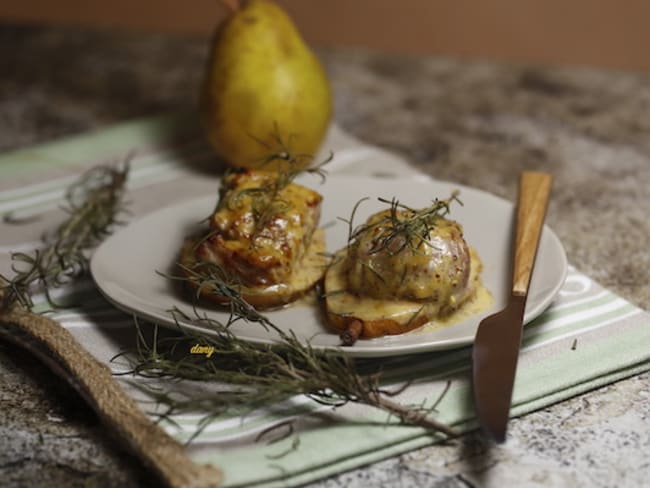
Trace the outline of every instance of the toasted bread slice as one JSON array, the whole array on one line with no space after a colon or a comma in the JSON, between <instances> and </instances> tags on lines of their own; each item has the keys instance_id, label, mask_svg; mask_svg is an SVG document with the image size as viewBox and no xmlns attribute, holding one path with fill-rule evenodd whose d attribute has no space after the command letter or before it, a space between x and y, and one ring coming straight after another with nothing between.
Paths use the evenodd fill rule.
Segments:
<instances>
[{"instance_id":1,"label":"toasted bread slice","mask_svg":"<svg viewBox=\"0 0 650 488\"><path fill-rule=\"evenodd\" d=\"M328 323L340 332L344 345L351 345L358 338L367 339L390 335L401 334L415 329L439 317L448 315L465 302L458 303L451 307L442 308L437 303L399 299L392 300L355 294L347 290L347 262L345 250L338 252L325 275L324 284L325 307ZM469 300L480 285L480 275L482 264L475 250L470 248L471 258L471 268L468 287L473 291L467 294L464 300Z\"/></svg>"},{"instance_id":2,"label":"toasted bread slice","mask_svg":"<svg viewBox=\"0 0 650 488\"><path fill-rule=\"evenodd\" d=\"M329 262L325 254L325 235L323 229L317 229L313 234L310 244L300 262L295 266L288 282L284 283L278 283L264 287L248 287L236 284L232 286L244 300L258 309L265 309L281 307L294 301L312 289L323 276ZM189 237L184 243L182 248L179 262L185 276L189 278L188 284L195 292L200 284L200 280L187 270L197 269L200 262L197 258L195 250L200 237ZM214 287L204 285L198 292L200 297L221 304L227 304L229 301L228 297L218 293Z\"/></svg>"}]
</instances>

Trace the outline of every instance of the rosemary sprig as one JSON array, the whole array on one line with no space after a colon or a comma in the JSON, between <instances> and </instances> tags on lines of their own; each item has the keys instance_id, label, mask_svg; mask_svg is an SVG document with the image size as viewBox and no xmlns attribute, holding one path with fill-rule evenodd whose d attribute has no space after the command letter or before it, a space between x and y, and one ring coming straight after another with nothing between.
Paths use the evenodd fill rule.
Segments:
<instances>
[{"instance_id":1,"label":"rosemary sprig","mask_svg":"<svg viewBox=\"0 0 650 488\"><path fill-rule=\"evenodd\" d=\"M202 429L218 417L229 413L243 415L247 412L279 403L299 394L306 395L317 402L329 406L340 406L350 402L365 404L386 411L411 425L418 425L451 437L457 435L453 430L429 416L434 407L428 408L404 406L390 399L405 389L390 391L380 387L380 375L377 370L362 375L354 360L338 351L315 351L310 344L299 340L293 332L285 332L267 321L266 325L274 329L280 338L279 346L255 345L239 338L224 324L194 310L193 316L174 308L171 312L176 321L182 319L210 329L211 335L198 334L179 326L180 335L155 339L149 343L139 331L137 356L131 373L148 378L178 378L211 383L209 394L176 389L172 392L142 386L164 410L159 416L170 419L174 414L203 412L205 416L199 424ZM210 350L210 358L191 353L192 346L197 344Z\"/></svg>"},{"instance_id":2,"label":"rosemary sprig","mask_svg":"<svg viewBox=\"0 0 650 488\"><path fill-rule=\"evenodd\" d=\"M44 247L31 254L20 252L11 253L14 275L11 279L0 274L0 287L1 292L0 312L17 302L29 310L33 307L32 294L35 288L41 288L50 303L54 304L50 291L70 281L88 270L88 251L102 242L105 237L111 233L114 226L119 223L118 216L125 211L123 196L125 184L129 169L129 157L121 167L101 166L90 169L81 178L68 188L65 196L67 204L62 208L68 215L65 221L50 235L43 236Z\"/></svg>"},{"instance_id":3,"label":"rosemary sprig","mask_svg":"<svg viewBox=\"0 0 650 488\"><path fill-rule=\"evenodd\" d=\"M226 301L230 312L228 320L225 324L226 328L236 321L241 320L251 323L258 323L267 330L271 328L276 329L275 325L265 316L259 312L242 297L240 292L241 284L215 262L198 261L189 266L178 263L178 267L182 270L183 275L159 274L171 280L192 285L195 290L194 303L198 303L200 296L204 293L223 297Z\"/></svg>"},{"instance_id":4,"label":"rosemary sprig","mask_svg":"<svg viewBox=\"0 0 650 488\"><path fill-rule=\"evenodd\" d=\"M313 164L314 155L293 153L290 148L290 136L289 143L285 143L280 136L279 130L276 125L272 136L275 143L273 147L261 140L254 138L257 142L269 150L269 155L262 160L259 166L262 170L273 163L281 162L283 169L273 172L273 179L262 186L245 189L227 196L224 192L220 197L217 208L225 207L234 208L242 204L242 200L248 196L251 200L252 213L256 224L256 229L264 228L273 217L290 209L290 203L281 198L280 193L295 180L299 174L317 174L324 182L327 172L323 167L333 159L333 153L320 163Z\"/></svg>"},{"instance_id":5,"label":"rosemary sprig","mask_svg":"<svg viewBox=\"0 0 650 488\"><path fill-rule=\"evenodd\" d=\"M378 198L380 202L388 204L389 208L384 216L373 221L362 224L349 233L348 241L349 245L356 241L363 235L377 228L381 229L377 236L373 238L374 244L368 254L373 254L386 250L392 255L398 254L407 247L413 252L417 252L422 245L431 245L429 237L438 220L449 214L451 202L462 203L458 197L459 191L454 191L448 199L435 199L430 206L420 209L415 209L403 204L394 198L390 200Z\"/></svg>"},{"instance_id":6,"label":"rosemary sprig","mask_svg":"<svg viewBox=\"0 0 650 488\"><path fill-rule=\"evenodd\" d=\"M221 198L217 208L224 206L231 208L236 208L241 205L244 198L250 197L252 213L256 224L256 228L263 228L275 216L291 209L289 202L281 198L281 192L295 180L297 176L304 173L319 175L323 181L327 175L324 167L334 156L330 154L325 160L315 166L306 168L300 168L294 156L288 155L289 162L292 166L290 170L277 172L269 183L263 186L243 189L227 197Z\"/></svg>"},{"instance_id":7,"label":"rosemary sprig","mask_svg":"<svg viewBox=\"0 0 650 488\"><path fill-rule=\"evenodd\" d=\"M292 149L292 138L296 135L290 132L286 141L283 138L278 124L274 121L270 143L249 133L249 135L255 142L263 147L267 151L267 155L259 162L257 166L262 169L271 166L271 163L285 163L280 166L288 166L290 172L297 168L304 168L312 165L314 157L312 154L300 153L295 153Z\"/></svg>"}]
</instances>

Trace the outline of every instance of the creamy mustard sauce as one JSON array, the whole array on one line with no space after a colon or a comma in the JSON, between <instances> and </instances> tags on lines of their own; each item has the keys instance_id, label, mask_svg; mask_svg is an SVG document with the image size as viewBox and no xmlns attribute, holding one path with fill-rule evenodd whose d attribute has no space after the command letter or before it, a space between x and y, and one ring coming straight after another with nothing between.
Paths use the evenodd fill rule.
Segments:
<instances>
[{"instance_id":1,"label":"creamy mustard sauce","mask_svg":"<svg viewBox=\"0 0 650 488\"><path fill-rule=\"evenodd\" d=\"M489 308L494 302L494 298L490 292L481 281L479 281L475 294L452 313L444 317L439 317L432 320L412 332L413 333L425 333L430 332L459 323Z\"/></svg>"},{"instance_id":2,"label":"creamy mustard sauce","mask_svg":"<svg viewBox=\"0 0 650 488\"><path fill-rule=\"evenodd\" d=\"M306 290L312 286L322 275L328 263L328 259L323 253L325 246L325 235L323 229L317 229L312 238L312 243L307 253L302 260L295 268L288 283L278 283L264 287L242 287L241 291L246 294L253 295L268 295L287 294L301 290Z\"/></svg>"},{"instance_id":3,"label":"creamy mustard sauce","mask_svg":"<svg viewBox=\"0 0 650 488\"><path fill-rule=\"evenodd\" d=\"M390 300L374 298L369 296L358 295L347 292L346 265L344 261L337 256L331 270L327 273L325 286L327 298L328 308L331 312L342 315L353 315L367 321L389 318L402 322L420 311L424 304L403 300Z\"/></svg>"},{"instance_id":4,"label":"creamy mustard sauce","mask_svg":"<svg viewBox=\"0 0 650 488\"><path fill-rule=\"evenodd\" d=\"M429 322L417 329L417 332L428 332L457 323L490 307L494 300L490 292L483 284L480 279L480 273L482 269L482 263L477 253L471 248L471 274L470 281L475 289L473 295L464 302L455 310L442 317L438 317L440 310L440 304L435 302L421 302L399 299L391 300L375 298L368 296L354 294L347 291L347 269L344 252L338 254L330 270L326 275L325 287L327 303L329 311L341 315L353 315L364 321L370 321L384 319L390 319L400 323L406 323L421 314L432 318Z\"/></svg>"}]
</instances>

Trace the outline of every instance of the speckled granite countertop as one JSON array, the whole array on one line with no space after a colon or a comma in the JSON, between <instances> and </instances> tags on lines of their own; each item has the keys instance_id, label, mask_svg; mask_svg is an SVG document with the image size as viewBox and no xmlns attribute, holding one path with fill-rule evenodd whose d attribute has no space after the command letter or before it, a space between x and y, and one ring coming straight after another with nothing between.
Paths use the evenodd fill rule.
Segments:
<instances>
[{"instance_id":1,"label":"speckled granite countertop","mask_svg":"<svg viewBox=\"0 0 650 488\"><path fill-rule=\"evenodd\" d=\"M591 69L517 66L436 58L406 58L357 50L323 49L319 50L335 88L337 121L347 130L362 139L405 155L419 169L433 176L475 186L513 200L520 169L549 169L556 179L548 220L563 242L572 265L645 310L650 310L650 218L650 75L600 71ZM6 151L136 117L183 109L194 103L207 47L205 39L0 25L0 151ZM314 484L319 487L354 486L419 486L434 487L499 486L646 486L650 475L650 374L646 373L512 421L507 445L489 448L477 433L466 436L457 445L429 447ZM0 342L0 486L150 486L147 473L109 441L94 415L66 385L54 380L48 371L25 353Z\"/></svg>"}]
</instances>

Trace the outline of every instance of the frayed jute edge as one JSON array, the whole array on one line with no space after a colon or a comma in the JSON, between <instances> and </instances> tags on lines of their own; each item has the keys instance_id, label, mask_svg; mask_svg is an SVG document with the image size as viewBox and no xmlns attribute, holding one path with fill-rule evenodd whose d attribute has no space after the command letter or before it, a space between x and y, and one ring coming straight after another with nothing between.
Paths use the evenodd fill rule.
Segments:
<instances>
[{"instance_id":1,"label":"frayed jute edge","mask_svg":"<svg viewBox=\"0 0 650 488\"><path fill-rule=\"evenodd\" d=\"M196 464L186 455L184 446L171 437L145 415L114 379L109 368L95 359L66 329L57 322L44 316L32 313L15 304L4 311L0 311L0 336L32 353L55 373L69 383L86 401L97 414L107 429L126 449L133 453L151 470L157 475L163 484L171 488L204 488L220 486L223 477L222 472L216 466ZM0 303L3 294L0 289Z\"/></svg>"}]
</instances>

